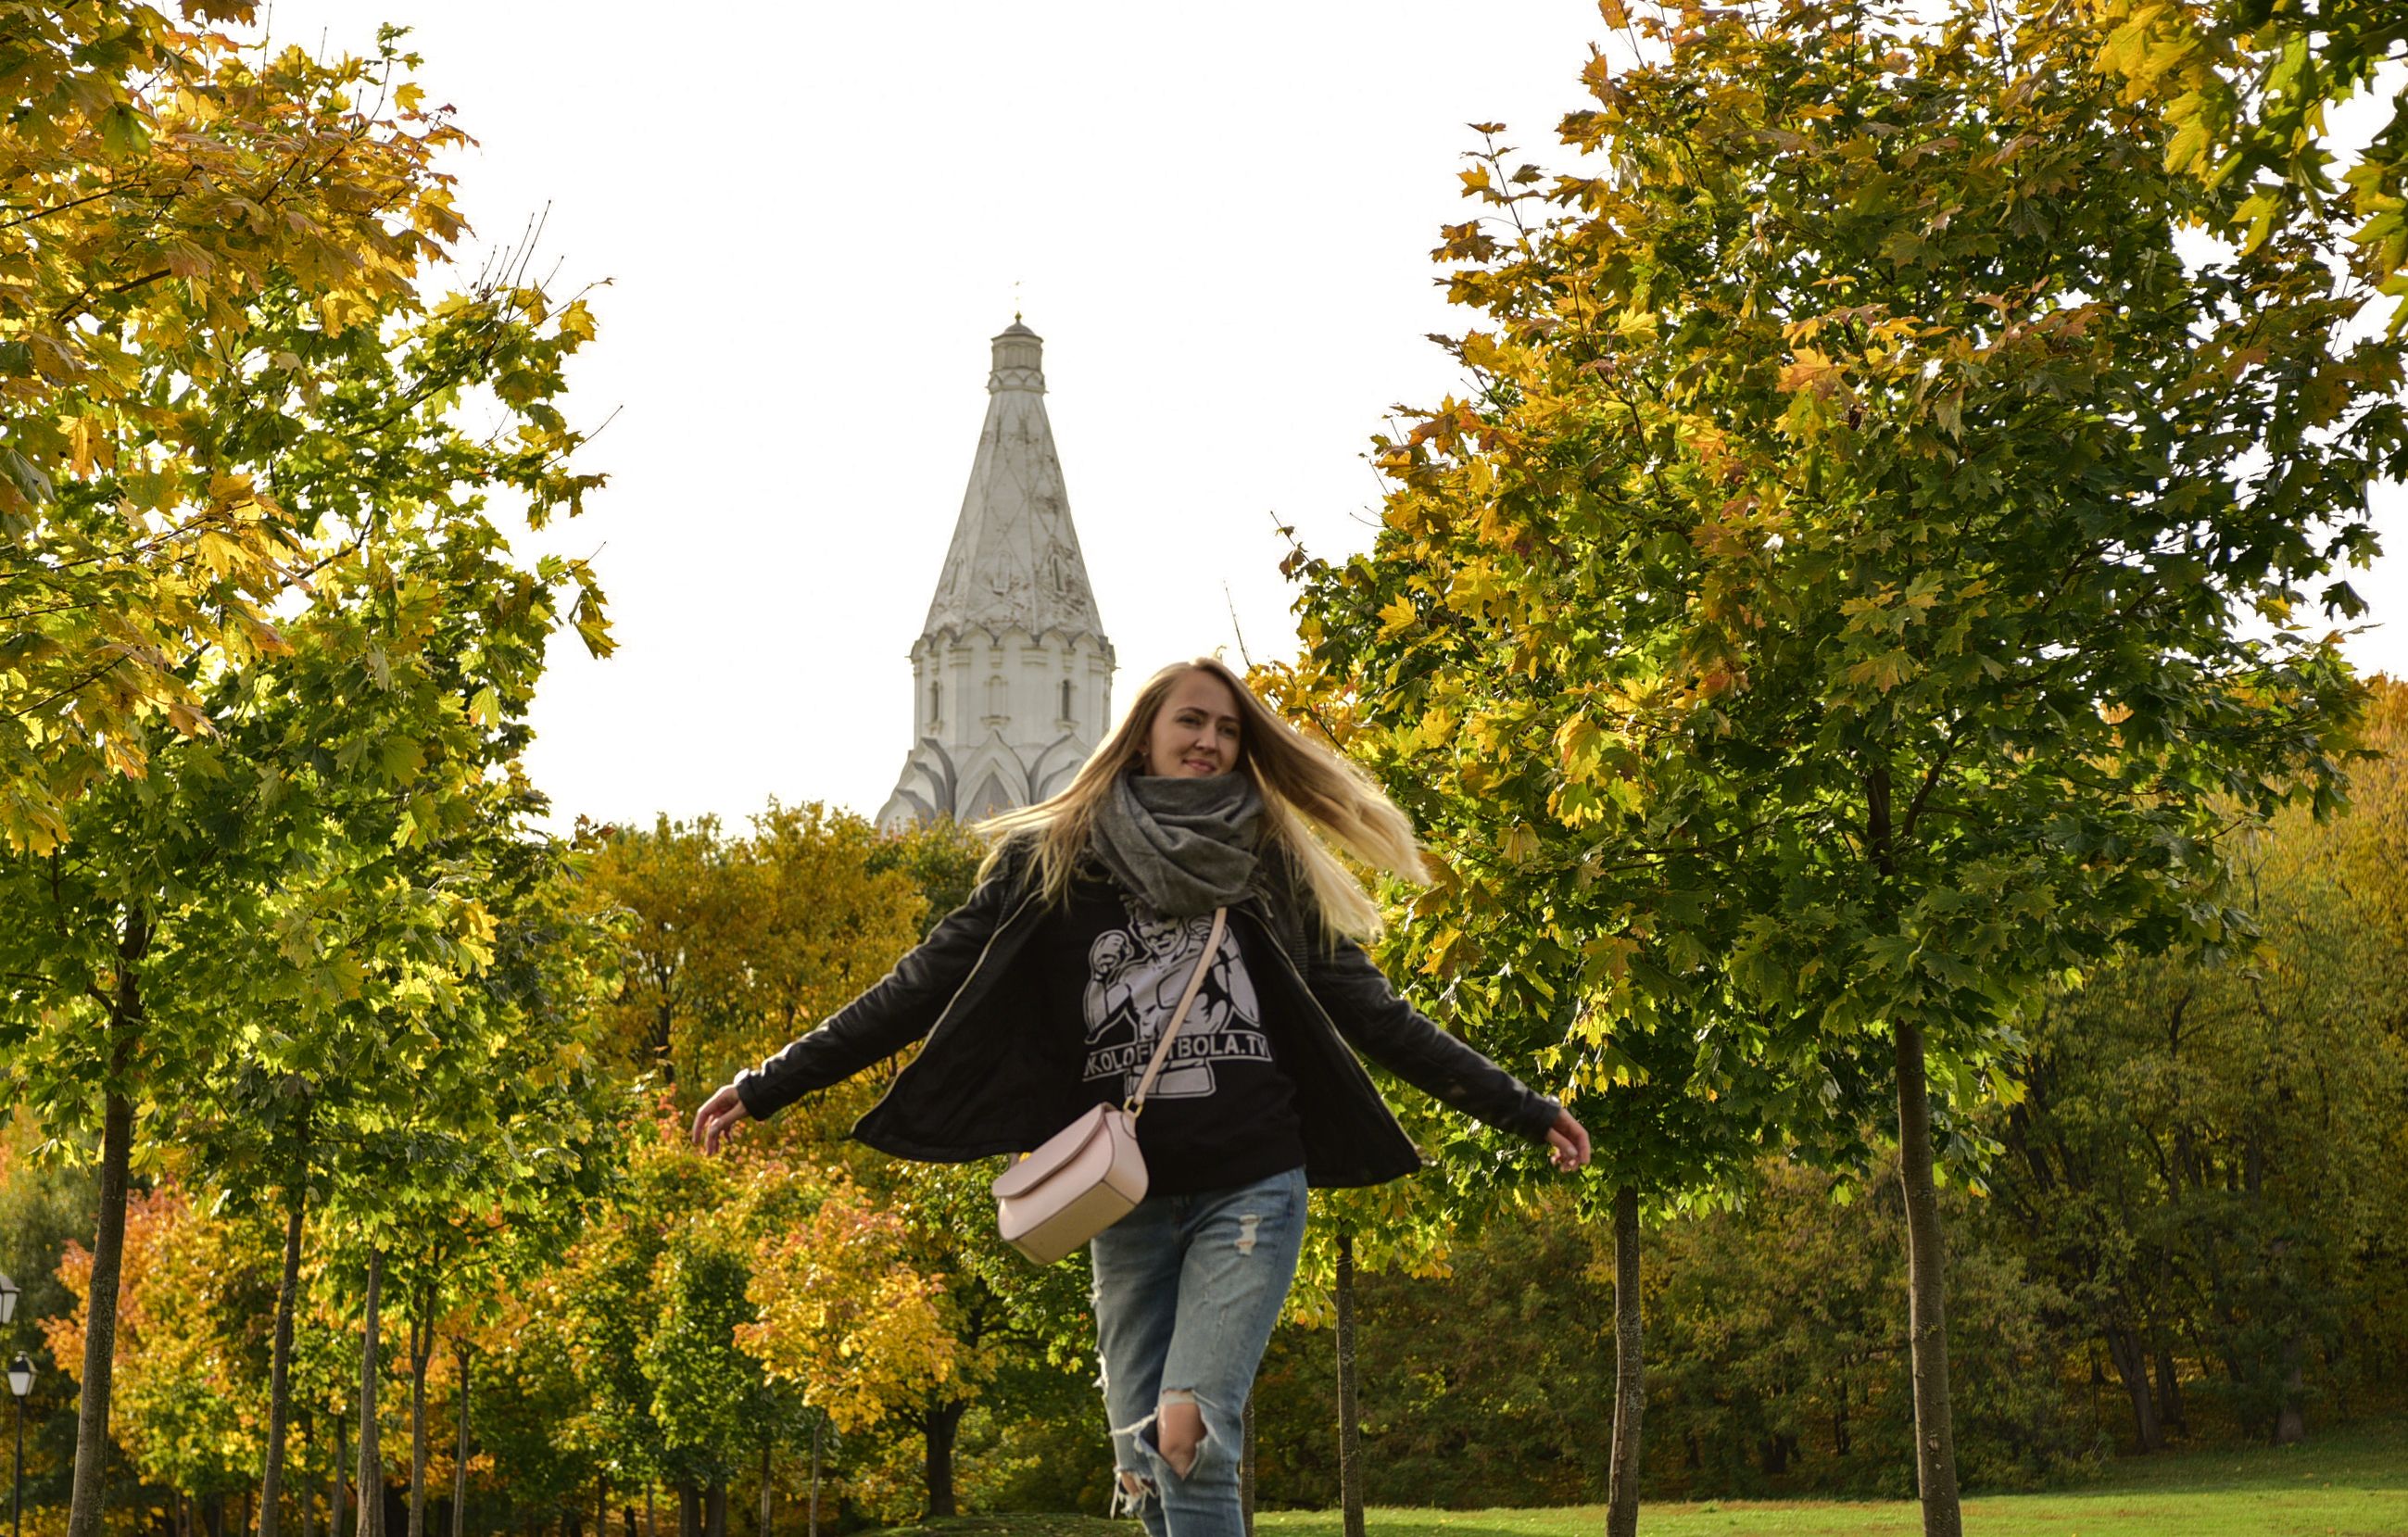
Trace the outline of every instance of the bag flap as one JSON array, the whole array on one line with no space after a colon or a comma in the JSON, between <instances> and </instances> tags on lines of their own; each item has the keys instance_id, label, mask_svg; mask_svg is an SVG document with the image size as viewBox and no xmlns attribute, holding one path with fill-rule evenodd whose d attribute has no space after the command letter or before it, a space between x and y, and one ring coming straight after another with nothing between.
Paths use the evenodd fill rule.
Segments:
<instances>
[{"instance_id":1,"label":"bag flap","mask_svg":"<svg viewBox=\"0 0 2408 1537\"><path fill-rule=\"evenodd\" d=\"M1023 1196L1077 1157L1096 1137L1105 1134L1109 1117L1121 1113L1114 1106L1097 1104L1026 1156L1011 1164L993 1183L992 1193L998 1200Z\"/></svg>"}]
</instances>

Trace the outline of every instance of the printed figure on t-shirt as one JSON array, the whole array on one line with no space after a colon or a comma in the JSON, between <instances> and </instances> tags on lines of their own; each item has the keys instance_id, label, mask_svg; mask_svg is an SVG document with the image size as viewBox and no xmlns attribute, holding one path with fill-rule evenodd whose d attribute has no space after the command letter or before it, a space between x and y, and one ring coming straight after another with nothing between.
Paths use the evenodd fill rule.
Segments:
<instances>
[{"instance_id":1,"label":"printed figure on t-shirt","mask_svg":"<svg viewBox=\"0 0 2408 1537\"><path fill-rule=\"evenodd\" d=\"M1119 1074L1124 1097L1134 1092L1193 972L1211 928L1210 918L1163 919L1131 898L1125 901L1126 926L1101 932L1090 945L1083 1004L1089 1050L1082 1076L1088 1083ZM1211 1097L1217 1088L1212 1064L1235 1059L1269 1061L1269 1043L1263 1034L1255 993L1240 957L1235 935L1226 931L1152 1095L1170 1099Z\"/></svg>"}]
</instances>

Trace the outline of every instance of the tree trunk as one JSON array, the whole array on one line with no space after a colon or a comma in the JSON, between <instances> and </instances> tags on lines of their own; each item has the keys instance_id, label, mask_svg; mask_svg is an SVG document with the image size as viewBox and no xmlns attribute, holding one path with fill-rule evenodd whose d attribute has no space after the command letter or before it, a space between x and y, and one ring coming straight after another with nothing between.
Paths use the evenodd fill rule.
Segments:
<instances>
[{"instance_id":1,"label":"tree trunk","mask_svg":"<svg viewBox=\"0 0 2408 1537\"><path fill-rule=\"evenodd\" d=\"M355 1483L358 1509L356 1537L382 1537L383 1474L380 1462L378 1417L380 1307L383 1257L381 1246L371 1246L368 1257L363 1322L362 1360L358 1435L358 1469Z\"/></svg>"},{"instance_id":2,"label":"tree trunk","mask_svg":"<svg viewBox=\"0 0 2408 1537\"><path fill-rule=\"evenodd\" d=\"M1639 1520L1641 1417L1644 1404L1643 1340L1641 1300L1639 1201L1636 1187L1625 1185L1616 1190L1613 1199L1615 1360L1615 1404L1612 1425L1607 1519L1607 1537L1636 1537Z\"/></svg>"},{"instance_id":3,"label":"tree trunk","mask_svg":"<svg viewBox=\"0 0 2408 1537\"><path fill-rule=\"evenodd\" d=\"M1241 1523L1245 1537L1254 1537L1254 1524L1256 1463L1256 1420L1254 1401L1250 1393L1242 1413L1241 1450L1240 1485Z\"/></svg>"},{"instance_id":4,"label":"tree trunk","mask_svg":"<svg viewBox=\"0 0 2408 1537\"><path fill-rule=\"evenodd\" d=\"M678 1487L680 1505L680 1537L702 1537L701 1502L700 1491L692 1484L681 1484Z\"/></svg>"},{"instance_id":5,"label":"tree trunk","mask_svg":"<svg viewBox=\"0 0 2408 1537\"><path fill-rule=\"evenodd\" d=\"M705 1503L703 1537L727 1537L727 1487L724 1478L714 1479L708 1487Z\"/></svg>"},{"instance_id":6,"label":"tree trunk","mask_svg":"<svg viewBox=\"0 0 2408 1537\"><path fill-rule=\"evenodd\" d=\"M260 1501L259 1537L278 1537L285 1445L290 1407L290 1380L294 1336L295 1300L300 1265L307 1189L306 1169L299 1171L287 1194L287 1228L272 1342L270 1398L265 1464Z\"/></svg>"},{"instance_id":7,"label":"tree trunk","mask_svg":"<svg viewBox=\"0 0 2408 1537\"><path fill-rule=\"evenodd\" d=\"M451 1527L451 1537L465 1537L469 1443L470 1368L472 1350L464 1337L453 1341L457 1377L455 1390L457 1404L454 1473Z\"/></svg>"},{"instance_id":8,"label":"tree trunk","mask_svg":"<svg viewBox=\"0 0 2408 1537\"><path fill-rule=\"evenodd\" d=\"M819 1537L823 1438L824 1428L824 1415L815 1417L813 1421L808 1537Z\"/></svg>"},{"instance_id":9,"label":"tree trunk","mask_svg":"<svg viewBox=\"0 0 2408 1537\"><path fill-rule=\"evenodd\" d=\"M1342 1537L1365 1537L1363 1475L1358 1418L1354 1342L1354 1268L1352 1231L1341 1228L1337 1240L1335 1295L1339 1425L1339 1448Z\"/></svg>"},{"instance_id":10,"label":"tree trunk","mask_svg":"<svg viewBox=\"0 0 2408 1537\"><path fill-rule=\"evenodd\" d=\"M335 1417L336 1444L330 1473L330 1500L328 1522L328 1537L343 1537L345 1498L343 1472L346 1460L345 1417L338 1412ZM356 1535L358 1525L354 1522L354 1531Z\"/></svg>"},{"instance_id":11,"label":"tree trunk","mask_svg":"<svg viewBox=\"0 0 2408 1537\"><path fill-rule=\"evenodd\" d=\"M2130 1401L2134 1418L2137 1450L2143 1455L2163 1449L2162 1427L2148 1376L2148 1363L2139 1338L2132 1330L2119 1324L2102 1329L2109 1354Z\"/></svg>"},{"instance_id":12,"label":"tree trunk","mask_svg":"<svg viewBox=\"0 0 2408 1537\"><path fill-rule=\"evenodd\" d=\"M951 1401L930 1405L924 1415L925 1445L924 1474L927 1518L949 1517L957 1515L953 1472L953 1452L959 1423L968 1404L964 1401Z\"/></svg>"},{"instance_id":13,"label":"tree trunk","mask_svg":"<svg viewBox=\"0 0 2408 1537\"><path fill-rule=\"evenodd\" d=\"M2161 1431L2188 1435L2177 1368L2170 1348L2160 1343L2155 1352L2156 1387Z\"/></svg>"},{"instance_id":14,"label":"tree trunk","mask_svg":"<svg viewBox=\"0 0 2408 1537\"><path fill-rule=\"evenodd\" d=\"M436 1294L431 1283L420 1288L409 1322L408 1336L408 1364L411 1375L410 1429L411 1454L406 1537L424 1537L425 1472L429 1453L426 1420L426 1384L434 1343Z\"/></svg>"},{"instance_id":15,"label":"tree trunk","mask_svg":"<svg viewBox=\"0 0 2408 1537\"><path fill-rule=\"evenodd\" d=\"M2299 1337L2293 1336L2283 1343L2279 1352L2283 1372L2283 1393L2273 1438L2277 1445L2296 1445L2305 1439L2303 1410L2304 1386L2303 1374L2304 1343Z\"/></svg>"},{"instance_id":16,"label":"tree trunk","mask_svg":"<svg viewBox=\"0 0 2408 1537\"><path fill-rule=\"evenodd\" d=\"M314 1415L305 1409L300 1417L303 1450L300 1469L295 1478L297 1530L299 1537L311 1537L313 1495L307 1483L308 1472L314 1465Z\"/></svg>"},{"instance_id":17,"label":"tree trunk","mask_svg":"<svg viewBox=\"0 0 2408 1537\"><path fill-rule=\"evenodd\" d=\"M1769 1477L1779 1477L1786 1474L1790 1457L1795 1449L1795 1439L1785 1434L1777 1433L1764 1440L1760 1448L1762 1472Z\"/></svg>"},{"instance_id":18,"label":"tree trunk","mask_svg":"<svg viewBox=\"0 0 2408 1537\"><path fill-rule=\"evenodd\" d=\"M86 1333L66 1537L100 1537L105 1497L105 1476L134 1117L133 1100L126 1083L143 1018L136 964L147 951L150 930L147 916L136 908L125 919L110 1022L110 1071L105 1093L98 1216L88 1282Z\"/></svg>"},{"instance_id":19,"label":"tree trunk","mask_svg":"<svg viewBox=\"0 0 2408 1537\"><path fill-rule=\"evenodd\" d=\"M772 1488L771 1476L772 1439L765 1436L761 1450L759 1486L759 1512L756 1537L769 1537L772 1520Z\"/></svg>"},{"instance_id":20,"label":"tree trunk","mask_svg":"<svg viewBox=\"0 0 2408 1537\"><path fill-rule=\"evenodd\" d=\"M1954 1443L1944 1306L1944 1255L1934 1180L1929 1106L1923 1040L1918 1027L1901 1022L1894 1027L1901 1183L1909 1242L1910 1328L1918 1482L1926 1537L1961 1537L1962 1528Z\"/></svg>"},{"instance_id":21,"label":"tree trunk","mask_svg":"<svg viewBox=\"0 0 2408 1537\"><path fill-rule=\"evenodd\" d=\"M98 1224L89 1281L86 1330L67 1537L99 1537L105 1495L104 1479L129 1173L133 1113L129 1096L112 1089L105 1102Z\"/></svg>"}]
</instances>

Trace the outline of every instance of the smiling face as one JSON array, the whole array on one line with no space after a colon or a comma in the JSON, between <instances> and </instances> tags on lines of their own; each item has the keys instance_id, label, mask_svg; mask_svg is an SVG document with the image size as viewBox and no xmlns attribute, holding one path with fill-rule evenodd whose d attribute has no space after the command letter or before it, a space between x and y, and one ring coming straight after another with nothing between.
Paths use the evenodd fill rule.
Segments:
<instances>
[{"instance_id":1,"label":"smiling face","mask_svg":"<svg viewBox=\"0 0 2408 1537\"><path fill-rule=\"evenodd\" d=\"M1241 724L1237 702L1226 684L1209 672L1192 671L1181 678L1172 687L1154 719L1140 769L1147 774L1163 777L1209 777L1232 770L1239 761Z\"/></svg>"}]
</instances>

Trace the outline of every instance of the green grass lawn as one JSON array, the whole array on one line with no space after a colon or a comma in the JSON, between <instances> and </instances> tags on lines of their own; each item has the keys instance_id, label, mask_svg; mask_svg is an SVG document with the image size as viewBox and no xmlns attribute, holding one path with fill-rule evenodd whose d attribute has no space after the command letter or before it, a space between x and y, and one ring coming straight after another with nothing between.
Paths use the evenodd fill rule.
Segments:
<instances>
[{"instance_id":1,"label":"green grass lawn","mask_svg":"<svg viewBox=\"0 0 2408 1537\"><path fill-rule=\"evenodd\" d=\"M2334 1431L2302 1447L2187 1452L2115 1463L2099 1481L2052 1493L1971 1497L1964 1502L1968 1537L2408 1537L2408 1424ZM1907 1537L1919 1530L1918 1507L1911 1501L1728 1501L1647 1505L1640 1530L1652 1537ZM1604 1524L1602 1506L1445 1511L1375 1508L1367 1524L1376 1537L1598 1537ZM1126 1537L1133 1525L1076 1516L965 1517L896 1531L892 1537ZM1262 1537L1338 1537L1340 1522L1333 1512L1265 1512L1257 1519Z\"/></svg>"}]
</instances>

